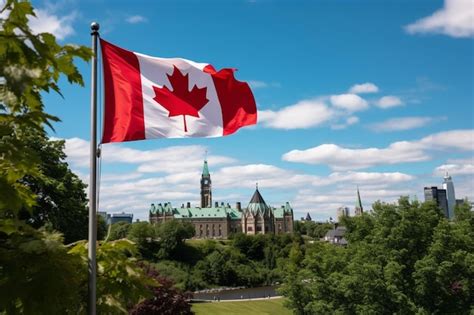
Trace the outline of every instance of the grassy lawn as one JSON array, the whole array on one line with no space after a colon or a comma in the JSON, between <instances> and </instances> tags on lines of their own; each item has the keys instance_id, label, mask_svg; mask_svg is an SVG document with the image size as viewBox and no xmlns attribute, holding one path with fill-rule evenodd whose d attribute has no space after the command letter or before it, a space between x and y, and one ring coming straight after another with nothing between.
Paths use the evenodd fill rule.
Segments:
<instances>
[{"instance_id":1,"label":"grassy lawn","mask_svg":"<svg viewBox=\"0 0 474 315\"><path fill-rule=\"evenodd\" d=\"M193 304L192 309L197 315L250 315L248 314L257 315L291 315L293 312L283 307L283 299L273 299L267 300L233 302L202 303Z\"/></svg>"}]
</instances>

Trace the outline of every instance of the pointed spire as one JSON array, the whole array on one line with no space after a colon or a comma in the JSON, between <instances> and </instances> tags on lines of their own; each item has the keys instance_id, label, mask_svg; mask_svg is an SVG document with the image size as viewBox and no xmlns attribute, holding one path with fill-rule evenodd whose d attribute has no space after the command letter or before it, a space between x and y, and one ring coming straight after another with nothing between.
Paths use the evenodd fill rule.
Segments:
<instances>
[{"instance_id":1,"label":"pointed spire","mask_svg":"<svg viewBox=\"0 0 474 315\"><path fill-rule=\"evenodd\" d=\"M205 160L204 161L203 169L202 174L202 176L210 176L209 170L208 167L207 159Z\"/></svg>"},{"instance_id":2,"label":"pointed spire","mask_svg":"<svg viewBox=\"0 0 474 315\"><path fill-rule=\"evenodd\" d=\"M355 214L358 215L362 214L363 210L363 208L360 195L359 188L357 185L357 197L355 209Z\"/></svg>"},{"instance_id":3,"label":"pointed spire","mask_svg":"<svg viewBox=\"0 0 474 315\"><path fill-rule=\"evenodd\" d=\"M258 189L258 185L254 194L251 199L250 203L260 204L266 204Z\"/></svg>"}]
</instances>

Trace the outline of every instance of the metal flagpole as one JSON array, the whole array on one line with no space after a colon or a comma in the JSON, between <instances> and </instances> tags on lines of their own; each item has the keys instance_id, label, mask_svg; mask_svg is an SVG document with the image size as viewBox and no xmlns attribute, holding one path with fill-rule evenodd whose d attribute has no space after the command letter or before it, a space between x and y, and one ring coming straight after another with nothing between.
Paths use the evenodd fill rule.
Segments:
<instances>
[{"instance_id":1,"label":"metal flagpole","mask_svg":"<svg viewBox=\"0 0 474 315\"><path fill-rule=\"evenodd\" d=\"M91 25L92 46L93 52L92 60L91 91L91 128L90 151L90 174L89 197L89 220L88 243L88 267L89 271L88 292L88 315L96 315L96 271L97 267L96 262L97 219L97 197L96 195L97 191L96 187L97 183L97 44L99 24L94 21Z\"/></svg>"}]
</instances>

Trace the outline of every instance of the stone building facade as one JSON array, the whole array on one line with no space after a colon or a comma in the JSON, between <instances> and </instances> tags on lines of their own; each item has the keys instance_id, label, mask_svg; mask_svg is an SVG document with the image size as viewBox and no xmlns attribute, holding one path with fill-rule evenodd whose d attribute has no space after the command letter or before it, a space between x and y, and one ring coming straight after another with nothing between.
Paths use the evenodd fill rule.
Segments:
<instances>
[{"instance_id":1,"label":"stone building facade","mask_svg":"<svg viewBox=\"0 0 474 315\"><path fill-rule=\"evenodd\" d=\"M152 204L149 213L149 219L151 224L158 224L169 220L176 219L188 221L194 225L195 229L195 238L227 238L232 233L236 233L240 232L251 235L260 234L272 234L293 233L293 210L288 202L279 208L274 208L267 205L257 187L247 207L243 209L238 201L233 208L230 204L219 203L215 202L212 206L212 193L211 178L208 167L207 161L204 161L203 171L201 177L201 207L191 207L190 203L182 204L180 208L173 208L170 202L164 203Z\"/></svg>"}]
</instances>

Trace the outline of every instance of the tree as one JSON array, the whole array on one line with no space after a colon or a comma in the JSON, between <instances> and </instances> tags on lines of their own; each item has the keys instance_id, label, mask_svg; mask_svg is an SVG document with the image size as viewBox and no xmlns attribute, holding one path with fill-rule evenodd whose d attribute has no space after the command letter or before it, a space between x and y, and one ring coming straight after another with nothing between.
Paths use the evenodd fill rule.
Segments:
<instances>
[{"instance_id":1,"label":"tree","mask_svg":"<svg viewBox=\"0 0 474 315\"><path fill-rule=\"evenodd\" d=\"M47 314L68 313L62 310L80 310L79 286L80 280L77 274L79 259L73 255L69 255L58 233L49 233L46 229L37 230L18 219L18 212L25 209L31 211L41 198L35 194L27 179L47 177L42 169L41 154L31 146L31 135L45 136L44 127L59 119L44 112L41 93L52 90L60 93L57 83L63 74L70 83L83 84L81 76L73 63L75 56L87 61L92 54L88 47L68 45L62 46L57 43L53 35L47 33L33 34L28 26L28 18L34 14L31 4L25 1L8 0L1 3L0 11L3 17L0 21L0 262L0 311L5 311L10 314L21 313L42 313ZM76 184L73 178L69 178L72 186Z\"/></svg>"},{"instance_id":2,"label":"tree","mask_svg":"<svg viewBox=\"0 0 474 315\"><path fill-rule=\"evenodd\" d=\"M459 221L448 222L434 203L409 202L407 198L401 198L397 205L377 202L373 206L373 212L361 216L344 219L347 229L346 237L349 241L347 248L318 243L306 245L306 253L304 259L292 259L282 291L289 299L287 305L298 314L324 314L329 313L352 314L420 314L469 313L472 307L474 268L474 230L472 214L458 217ZM292 250L291 257L299 257ZM297 267L292 269L291 264Z\"/></svg>"},{"instance_id":3,"label":"tree","mask_svg":"<svg viewBox=\"0 0 474 315\"><path fill-rule=\"evenodd\" d=\"M38 228L49 222L54 229L60 232L64 235L64 242L69 243L87 238L88 219L87 198L85 193L86 185L69 169L68 165L64 160L66 156L64 152L64 141L54 140L49 140L43 132L37 132L31 129L31 133L25 135L24 141L37 155L40 161L38 166L40 172L37 176L31 175L27 175L20 180L24 184L36 195L35 204L32 208L31 212L25 209L21 212L20 218L25 220L34 227Z\"/></svg>"},{"instance_id":4,"label":"tree","mask_svg":"<svg viewBox=\"0 0 474 315\"><path fill-rule=\"evenodd\" d=\"M179 253L178 249L183 245L185 239L193 237L195 234L194 226L191 223L178 220L172 220L163 223L159 225L157 232L157 236L159 240L160 244L160 248L157 254L157 258L161 258L174 257L179 259Z\"/></svg>"},{"instance_id":5,"label":"tree","mask_svg":"<svg viewBox=\"0 0 474 315\"><path fill-rule=\"evenodd\" d=\"M137 222L130 225L128 231L127 238L132 241L136 243L139 250L143 258L151 260L156 252L159 248L159 244L156 240L156 230L154 226L147 222Z\"/></svg>"},{"instance_id":6,"label":"tree","mask_svg":"<svg viewBox=\"0 0 474 315\"><path fill-rule=\"evenodd\" d=\"M27 139L32 130L44 134L44 125L52 127L51 123L60 119L44 112L44 107L41 97L41 92L48 92L52 90L60 93L58 82L61 75L65 75L69 82L83 85L82 77L73 63L73 58L78 57L84 60L89 60L91 53L90 49L84 46L66 45L62 46L57 43L54 36L48 33L33 34L28 25L29 16L34 16L33 8L29 2L7 0L0 11L7 16L0 21L0 150L0 215L14 216L20 209L31 209L37 200L34 193L23 179L27 176L40 177L42 173L39 153L29 146Z\"/></svg>"},{"instance_id":7,"label":"tree","mask_svg":"<svg viewBox=\"0 0 474 315\"><path fill-rule=\"evenodd\" d=\"M150 287L154 296L145 300L133 307L130 311L130 315L189 315L194 313L191 310L191 304L188 302L191 297L191 293L185 293L175 288L173 282L168 278L161 275L151 266L142 264L141 266L143 267L148 277L155 280L159 285Z\"/></svg>"},{"instance_id":8,"label":"tree","mask_svg":"<svg viewBox=\"0 0 474 315\"><path fill-rule=\"evenodd\" d=\"M50 233L45 230L35 230L30 226L10 219L0 221L0 293L0 313L5 310L7 314L66 314L68 310L80 311L85 305L81 295L87 287L81 288L82 283L84 283L84 275L79 272L83 267L80 256L68 254L68 249L63 243L61 235L57 233Z\"/></svg>"},{"instance_id":9,"label":"tree","mask_svg":"<svg viewBox=\"0 0 474 315\"><path fill-rule=\"evenodd\" d=\"M122 222L117 222L111 225L110 228L110 232L108 238L110 241L126 238L131 225L131 224L127 222L121 221Z\"/></svg>"}]
</instances>

